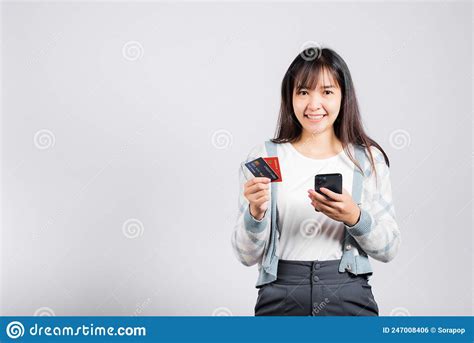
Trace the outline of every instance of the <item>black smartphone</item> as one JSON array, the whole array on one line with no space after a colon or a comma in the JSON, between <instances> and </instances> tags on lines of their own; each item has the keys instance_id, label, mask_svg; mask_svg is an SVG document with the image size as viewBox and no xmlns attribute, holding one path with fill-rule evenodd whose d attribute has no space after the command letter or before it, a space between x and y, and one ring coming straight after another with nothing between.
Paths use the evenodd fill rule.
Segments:
<instances>
[{"instance_id":1,"label":"black smartphone","mask_svg":"<svg viewBox=\"0 0 474 343\"><path fill-rule=\"evenodd\" d=\"M320 191L320 188L323 187L328 189L336 193L341 194L342 194L342 174L338 173L334 173L330 174L317 174L315 177L315 191L322 195L324 195L328 200L328 198L325 194Z\"/></svg>"}]
</instances>

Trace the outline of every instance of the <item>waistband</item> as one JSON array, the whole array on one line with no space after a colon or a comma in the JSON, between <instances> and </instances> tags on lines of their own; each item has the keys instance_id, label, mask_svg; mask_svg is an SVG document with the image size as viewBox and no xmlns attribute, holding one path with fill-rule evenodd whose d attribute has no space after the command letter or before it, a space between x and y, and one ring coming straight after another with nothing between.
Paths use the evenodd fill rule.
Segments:
<instances>
[{"instance_id":1,"label":"waistband","mask_svg":"<svg viewBox=\"0 0 474 343\"><path fill-rule=\"evenodd\" d=\"M335 284L351 282L360 279L368 280L368 277L371 273L356 275L346 272L339 272L339 265L342 259L320 261L316 260L312 261L282 260L281 258L278 262L277 278L274 282L278 284L314 284L318 283L329 284Z\"/></svg>"}]
</instances>

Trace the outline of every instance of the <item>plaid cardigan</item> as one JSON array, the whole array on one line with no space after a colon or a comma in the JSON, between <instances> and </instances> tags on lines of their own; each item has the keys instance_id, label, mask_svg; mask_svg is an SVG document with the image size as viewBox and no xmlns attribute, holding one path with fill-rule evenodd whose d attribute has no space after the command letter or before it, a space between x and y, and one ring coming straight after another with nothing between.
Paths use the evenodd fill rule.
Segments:
<instances>
[{"instance_id":1,"label":"plaid cardigan","mask_svg":"<svg viewBox=\"0 0 474 343\"><path fill-rule=\"evenodd\" d=\"M389 262L394 258L398 251L401 239L392 198L390 175L389 169L385 162L382 152L374 147L370 148L373 154L377 175L372 171L369 160L367 148L357 145L349 144L349 148L364 171L363 175L354 163L352 198L359 205L361 212L359 220L354 226L348 226L344 224L345 234L342 246L343 252L339 268L340 273L345 271L356 274L373 273L368 256L383 262ZM278 183L271 183L270 200L270 205L262 219L257 221L250 213L248 200L243 195L245 182L254 176L246 169L244 163L259 157L277 156L277 144L267 140L265 144L257 145L249 154L246 160L241 163L239 170L239 210L235 226L232 233L231 242L234 253L238 260L245 266L251 266L257 263L259 273L256 285L257 288L265 284L273 282L277 277L278 257L276 253L279 241L280 233L278 226L278 210L276 204L278 188Z\"/></svg>"}]
</instances>

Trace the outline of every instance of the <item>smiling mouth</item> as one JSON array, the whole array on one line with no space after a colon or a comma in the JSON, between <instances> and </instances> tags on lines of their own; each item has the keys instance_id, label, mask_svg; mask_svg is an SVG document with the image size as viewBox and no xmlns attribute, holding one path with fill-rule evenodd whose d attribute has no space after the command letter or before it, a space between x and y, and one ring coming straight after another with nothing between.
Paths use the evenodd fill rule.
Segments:
<instances>
[{"instance_id":1,"label":"smiling mouth","mask_svg":"<svg viewBox=\"0 0 474 343\"><path fill-rule=\"evenodd\" d=\"M321 120L325 117L327 116L327 114L321 115L312 115L304 114L304 118L305 116L308 120L312 121L317 122Z\"/></svg>"}]
</instances>

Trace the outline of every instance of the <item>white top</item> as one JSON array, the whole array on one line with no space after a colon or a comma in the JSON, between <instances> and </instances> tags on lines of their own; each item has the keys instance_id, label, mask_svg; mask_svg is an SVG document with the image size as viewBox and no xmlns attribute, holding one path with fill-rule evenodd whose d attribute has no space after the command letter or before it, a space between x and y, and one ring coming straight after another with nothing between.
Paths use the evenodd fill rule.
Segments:
<instances>
[{"instance_id":1,"label":"white top","mask_svg":"<svg viewBox=\"0 0 474 343\"><path fill-rule=\"evenodd\" d=\"M352 184L354 168L354 164L343 151L337 155L324 159L315 159L305 156L296 150L291 143L277 144L279 161L283 179L279 186L277 202L279 221L279 227L281 231L277 254L282 260L300 260L305 261L338 259L342 257L342 242L344 238L344 223L332 219L321 212L316 212L308 195L307 189L314 189L315 174L338 173L342 174L343 188L352 195Z\"/></svg>"},{"instance_id":2,"label":"white top","mask_svg":"<svg viewBox=\"0 0 474 343\"><path fill-rule=\"evenodd\" d=\"M272 254L271 248L276 248L277 256L281 258L280 243L284 243L284 257L291 258L297 244L305 240L291 239L291 222L298 223L300 217L308 219L318 219L325 224L331 225L331 221L313 210L306 195L306 188L314 187L311 180L319 168L316 166L314 172L312 164L317 165L319 161L306 158L288 147L283 147L278 143L276 147L280 153L280 163L282 167L283 182L275 184L276 188L285 187L286 191L280 198L279 208L285 211L284 216L278 216L285 228L283 242L279 240L271 241L272 208L270 203L261 221L253 218L249 210L249 202L244 193L246 181L255 177L244 164L257 158L269 156L265 141L252 148L245 159L238 167L239 192L238 199L238 212L231 238L233 252L239 262L246 266L259 265L259 274L256 286L262 285L273 279L275 270L262 268L278 266L273 264L268 265L265 252ZM352 227L344 226L358 245L344 245L344 255L348 257L346 267L354 267L354 272L367 272L371 270L369 260L364 256L360 257L366 262L358 265L353 257L364 251L371 258L384 263L390 262L398 253L401 242L401 236L392 195L390 168L386 163L383 152L374 146L362 147L366 156L361 157L363 170L363 183L359 201L361 212L359 222ZM310 240L308 246L302 249L298 256L306 259L336 257L338 248L332 254L328 249L323 251L320 247L324 241L331 247L330 240L319 235L317 239ZM295 195L293 190L298 188L298 177L294 170L302 170L306 172L305 168L298 168L297 165L308 165L311 170L307 179L301 178L307 185L300 186L302 191ZM343 175L343 186L350 195L352 190L351 178L355 169L350 172L339 170ZM374 159L374 169L370 166L367 157L371 154ZM354 144L349 144L349 149L355 158ZM334 172L337 168L335 163L328 171ZM294 198L290 205L288 200L290 196ZM338 240L332 237L333 243ZM334 232L338 232L337 224Z\"/></svg>"}]
</instances>

